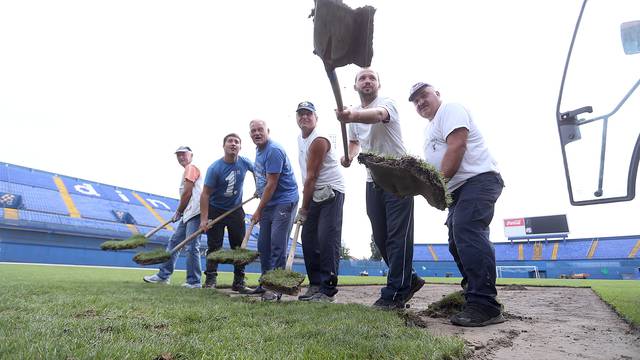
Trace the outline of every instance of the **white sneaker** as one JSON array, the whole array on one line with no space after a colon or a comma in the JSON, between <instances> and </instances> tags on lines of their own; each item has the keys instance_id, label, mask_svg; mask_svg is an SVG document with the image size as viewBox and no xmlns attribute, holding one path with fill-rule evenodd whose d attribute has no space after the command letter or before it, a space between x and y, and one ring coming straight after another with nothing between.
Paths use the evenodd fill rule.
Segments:
<instances>
[{"instance_id":1,"label":"white sneaker","mask_svg":"<svg viewBox=\"0 0 640 360\"><path fill-rule=\"evenodd\" d=\"M202 285L197 283L195 284L184 283L183 285L182 283L182 287L193 289L200 288L202 288Z\"/></svg>"},{"instance_id":2,"label":"white sneaker","mask_svg":"<svg viewBox=\"0 0 640 360\"><path fill-rule=\"evenodd\" d=\"M153 275L145 276L144 275L143 280L148 283L168 284L169 284L170 280L168 279L163 279L158 276L156 274Z\"/></svg>"}]
</instances>

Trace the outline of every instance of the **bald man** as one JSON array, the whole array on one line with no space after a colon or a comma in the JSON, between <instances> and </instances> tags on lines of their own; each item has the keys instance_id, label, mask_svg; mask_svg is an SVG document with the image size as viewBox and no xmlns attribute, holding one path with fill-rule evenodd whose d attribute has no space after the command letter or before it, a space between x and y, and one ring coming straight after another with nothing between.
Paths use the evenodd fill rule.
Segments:
<instances>
[{"instance_id":1,"label":"bald man","mask_svg":"<svg viewBox=\"0 0 640 360\"><path fill-rule=\"evenodd\" d=\"M261 120L251 120L250 125L250 135L256 147L256 156L254 165L257 187L257 191L260 196L260 202L252 217L252 221L259 223L260 231L258 242L262 274L274 269L285 267L287 245L299 198L297 184L290 161L283 147L270 139L270 131L265 121ZM253 293L261 293L264 301L280 300L281 294L258 287Z\"/></svg>"}]
</instances>

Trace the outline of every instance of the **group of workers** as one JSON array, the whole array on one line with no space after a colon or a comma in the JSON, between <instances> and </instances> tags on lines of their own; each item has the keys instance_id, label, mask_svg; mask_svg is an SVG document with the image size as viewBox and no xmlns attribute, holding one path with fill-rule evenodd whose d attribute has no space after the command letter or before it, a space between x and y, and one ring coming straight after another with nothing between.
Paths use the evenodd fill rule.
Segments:
<instances>
[{"instance_id":1,"label":"group of workers","mask_svg":"<svg viewBox=\"0 0 640 360\"><path fill-rule=\"evenodd\" d=\"M361 68L356 75L354 87L360 98L360 106L335 110L337 119L348 126L348 156L339 158L327 135L319 131L315 105L307 100L299 103L296 109L300 174L303 182L301 199L291 163L284 148L271 139L268 125L263 119L249 122L250 136L257 149L254 162L240 155L242 138L234 132L223 138L224 156L210 165L203 179L198 168L191 163L193 154L189 147L183 146L176 150L177 160L184 169L180 185L180 201L172 220L180 222L167 247L171 248L199 229L207 233L208 254L221 248L226 227L231 248L240 247L245 234L245 214L242 208L243 185L247 171L253 174L260 201L250 220L259 225L258 248L262 273L285 267L287 243L294 222L302 224L302 247L309 286L298 300L316 302L334 302L337 294L345 183L340 166L349 167L360 151L395 157L406 155L397 108L393 99L379 96L380 80L378 73L370 68ZM408 100L413 103L418 114L427 120L424 143L424 159L443 174L453 201L449 207L447 219L449 249L463 277L461 284L465 297L464 309L449 319L454 325L481 326L504 322L500 303L496 299L495 253L489 238L489 228L495 205L504 185L496 164L468 110L458 103L443 103L439 90L427 83L419 82L411 87ZM412 267L414 240L414 197L400 197L379 187L368 173L366 185L366 211L370 220L374 243L388 267L387 281L373 307L383 309L403 309L425 282ZM184 286L192 288L216 288L217 263L206 260L205 283L201 282L201 268L198 241L192 241L187 247L187 279ZM259 286L253 289L246 286L244 266L235 266L232 290L244 294L260 295L264 301L280 300L281 294ZM157 274L143 277L147 283L168 283L177 259L178 253L161 266ZM232 209L232 213L208 228L208 221Z\"/></svg>"}]
</instances>

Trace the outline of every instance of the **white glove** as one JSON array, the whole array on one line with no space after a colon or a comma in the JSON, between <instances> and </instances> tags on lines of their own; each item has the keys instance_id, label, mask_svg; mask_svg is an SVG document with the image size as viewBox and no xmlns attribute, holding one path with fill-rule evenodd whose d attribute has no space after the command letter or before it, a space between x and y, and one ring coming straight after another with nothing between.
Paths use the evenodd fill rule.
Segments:
<instances>
[{"instance_id":1,"label":"white glove","mask_svg":"<svg viewBox=\"0 0 640 360\"><path fill-rule=\"evenodd\" d=\"M307 218L308 212L308 211L309 210L300 208L298 211L294 221L296 223L301 223L301 224L305 222Z\"/></svg>"}]
</instances>

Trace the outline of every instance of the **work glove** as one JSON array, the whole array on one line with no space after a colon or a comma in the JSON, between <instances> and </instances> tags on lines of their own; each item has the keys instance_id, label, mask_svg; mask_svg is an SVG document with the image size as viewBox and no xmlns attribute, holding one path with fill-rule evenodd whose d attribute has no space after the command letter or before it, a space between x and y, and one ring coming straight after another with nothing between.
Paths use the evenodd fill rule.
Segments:
<instances>
[{"instance_id":1,"label":"work glove","mask_svg":"<svg viewBox=\"0 0 640 360\"><path fill-rule=\"evenodd\" d=\"M296 216L294 222L297 223L303 224L306 220L307 219L308 211L307 209L300 208L298 211Z\"/></svg>"}]
</instances>

